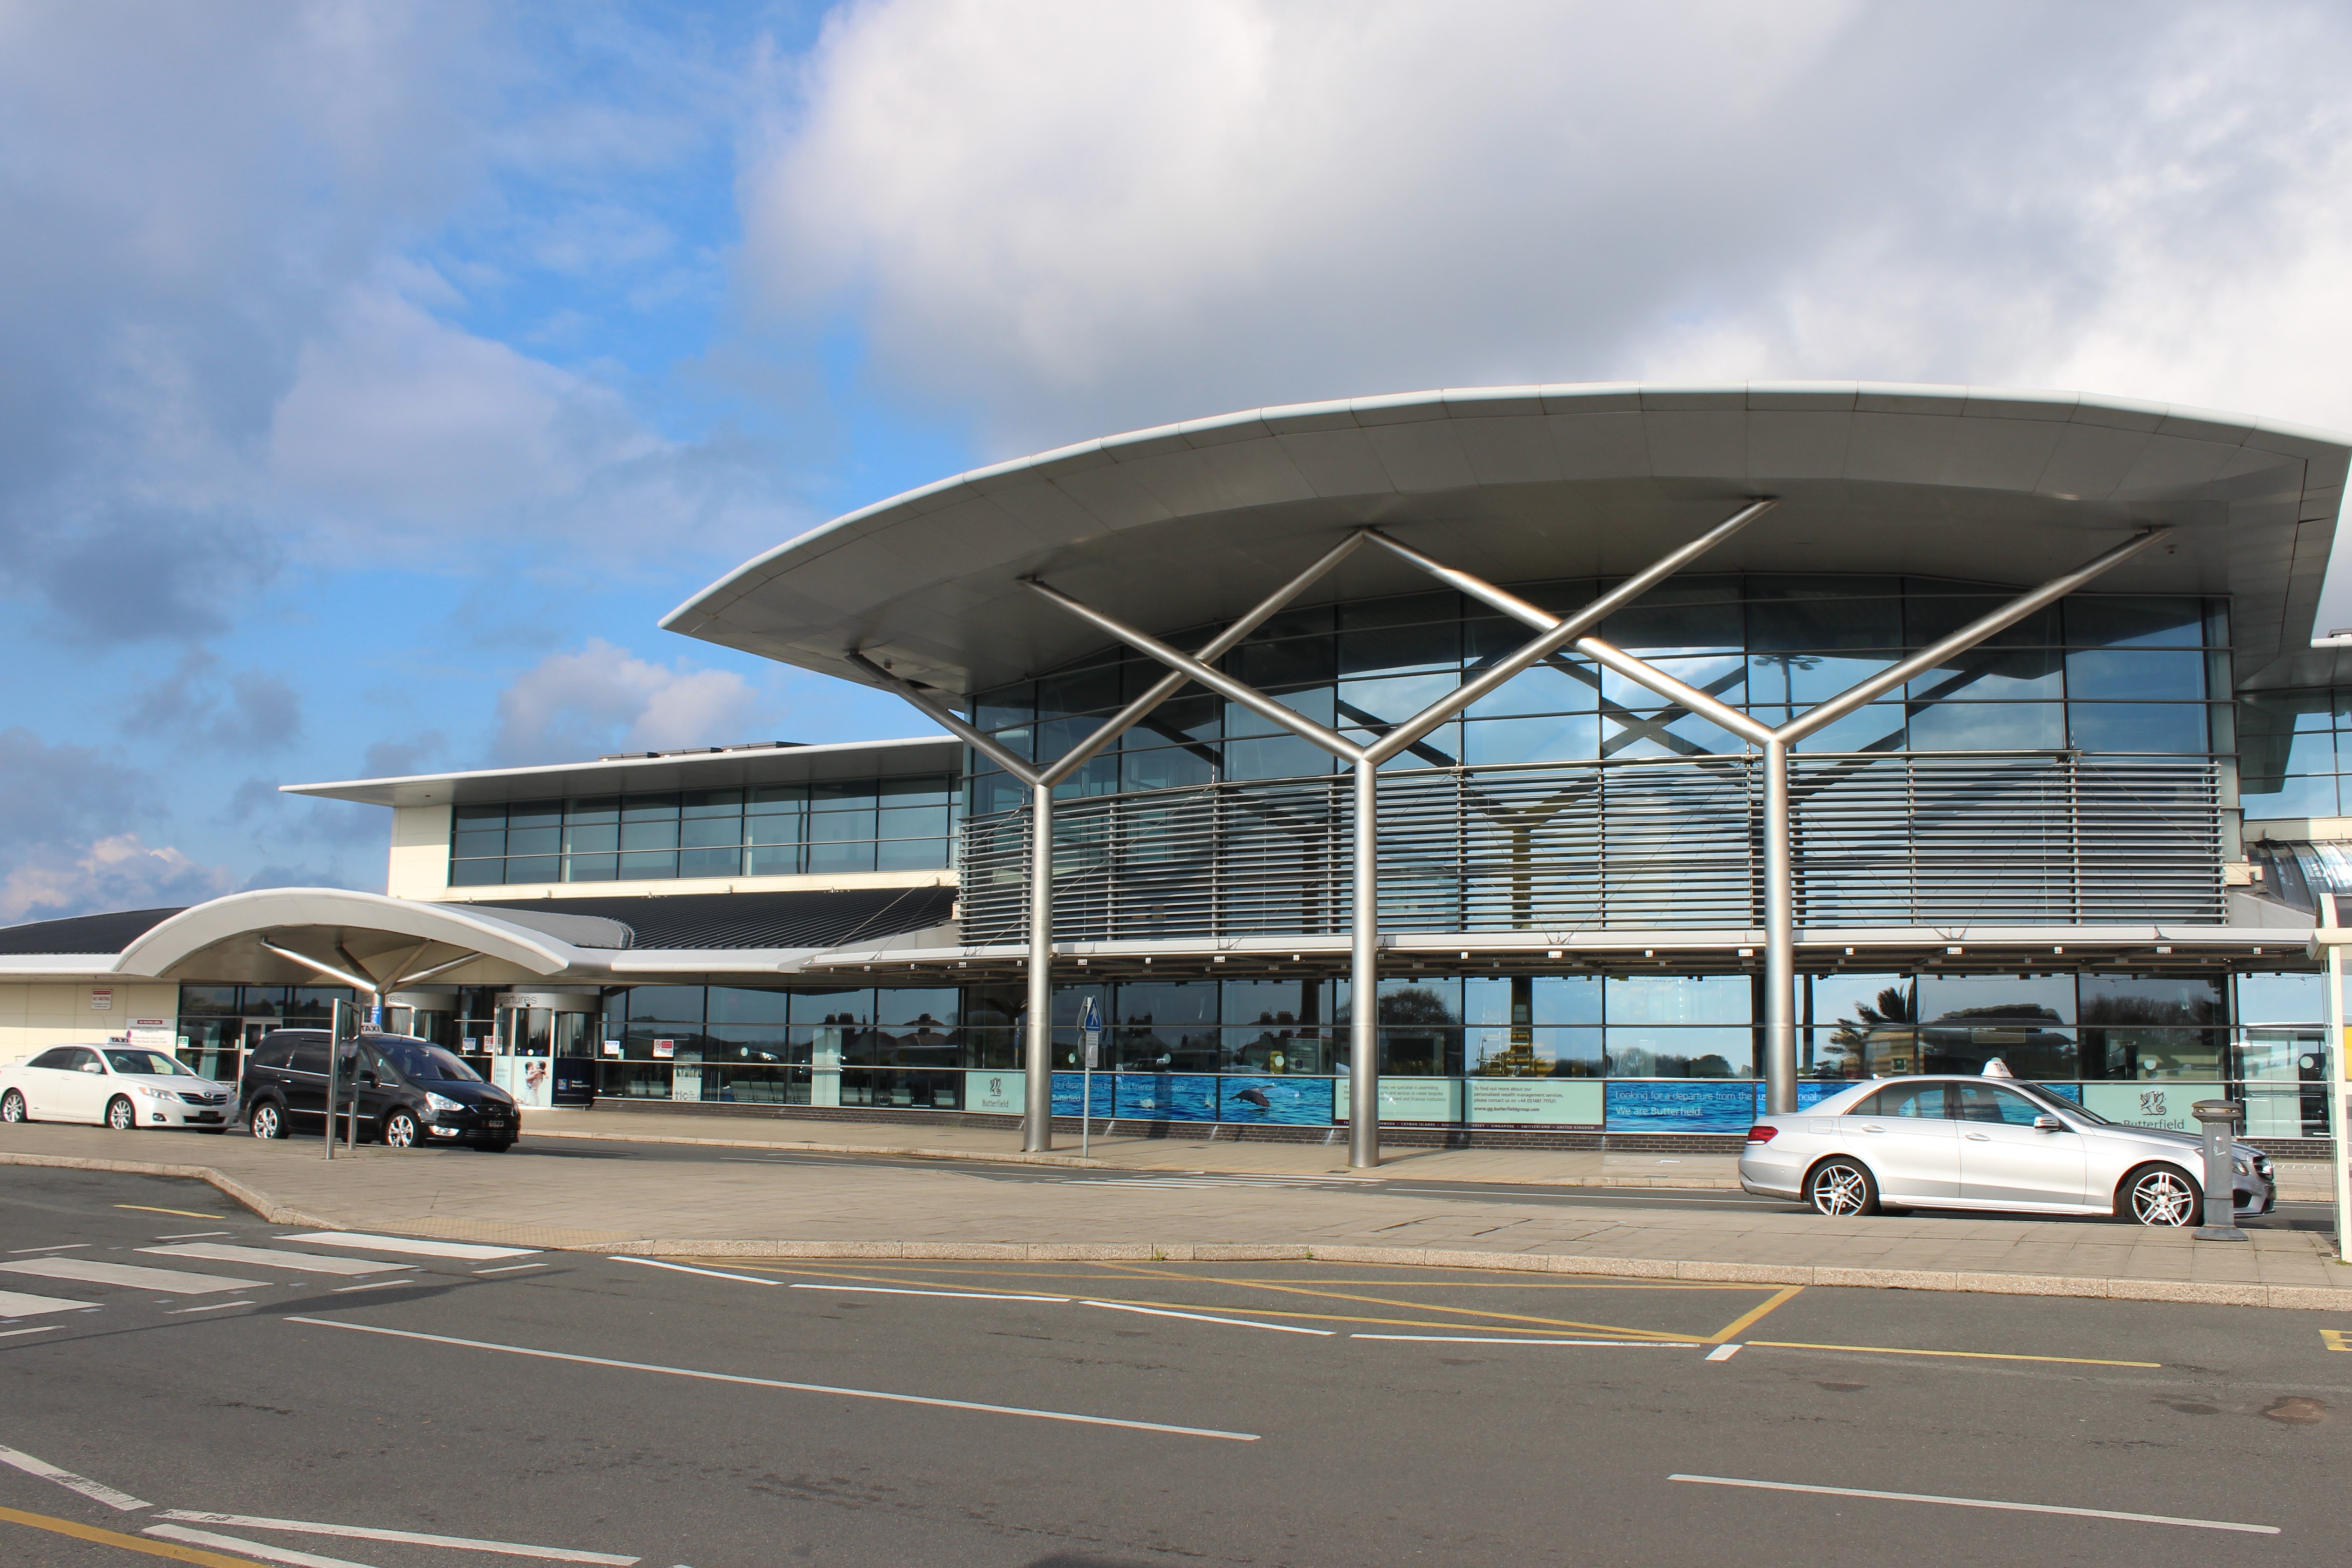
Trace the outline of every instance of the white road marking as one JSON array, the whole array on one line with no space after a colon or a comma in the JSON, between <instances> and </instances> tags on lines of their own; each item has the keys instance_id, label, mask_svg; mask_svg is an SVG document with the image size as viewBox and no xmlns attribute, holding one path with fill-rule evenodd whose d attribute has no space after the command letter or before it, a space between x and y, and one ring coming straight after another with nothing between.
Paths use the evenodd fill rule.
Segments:
<instances>
[{"instance_id":1,"label":"white road marking","mask_svg":"<svg viewBox=\"0 0 2352 1568\"><path fill-rule=\"evenodd\" d=\"M201 1304L189 1308L173 1310L166 1315L179 1315L239 1306L249 1306L257 1304L248 1301L226 1301Z\"/></svg>"},{"instance_id":2,"label":"white road marking","mask_svg":"<svg viewBox=\"0 0 2352 1568\"><path fill-rule=\"evenodd\" d=\"M415 1283L415 1281L403 1280L377 1281L332 1289L329 1293L348 1293L360 1291Z\"/></svg>"},{"instance_id":3,"label":"white road marking","mask_svg":"<svg viewBox=\"0 0 2352 1568\"><path fill-rule=\"evenodd\" d=\"M83 1243L74 1243L22 1249L9 1249L7 1256L14 1256L61 1251L86 1248L92 1244Z\"/></svg>"},{"instance_id":4,"label":"white road marking","mask_svg":"<svg viewBox=\"0 0 2352 1568\"><path fill-rule=\"evenodd\" d=\"M290 1564L298 1568L372 1568L347 1559L329 1557L172 1524L147 1526L142 1533L198 1546L236 1551L267 1561Z\"/></svg>"},{"instance_id":5,"label":"white road marking","mask_svg":"<svg viewBox=\"0 0 2352 1568\"><path fill-rule=\"evenodd\" d=\"M1040 1302L1068 1303L1073 1298L1060 1296L943 1291L856 1285L835 1285L818 1282L796 1282L790 1288L829 1291L838 1293L874 1293Z\"/></svg>"},{"instance_id":6,"label":"white road marking","mask_svg":"<svg viewBox=\"0 0 2352 1568\"><path fill-rule=\"evenodd\" d=\"M171 1509L159 1516L167 1520L419 1545L541 1558L545 1560L628 1568L641 1560L636 1557L481 1539L457 1537L380 1528Z\"/></svg>"},{"instance_id":7,"label":"white road marking","mask_svg":"<svg viewBox=\"0 0 2352 1568\"><path fill-rule=\"evenodd\" d=\"M1260 1441L1260 1435L878 1391L809 1384L625 1361L392 1329L373 1325L289 1315L284 1322L585 1364L662 1374L708 1381L849 1397L1235 1441Z\"/></svg>"},{"instance_id":8,"label":"white road marking","mask_svg":"<svg viewBox=\"0 0 2352 1568\"><path fill-rule=\"evenodd\" d=\"M1709 1353L1705 1359L1709 1362L1719 1362L1727 1361L1737 1354L1742 1346L1739 1343L1721 1344Z\"/></svg>"},{"instance_id":9,"label":"white road marking","mask_svg":"<svg viewBox=\"0 0 2352 1568\"><path fill-rule=\"evenodd\" d=\"M1119 1302L1089 1300L1079 1302L1084 1305L1138 1313L1305 1334L1330 1338L1337 1331L1331 1331L1140 1306Z\"/></svg>"},{"instance_id":10,"label":"white road marking","mask_svg":"<svg viewBox=\"0 0 2352 1568\"><path fill-rule=\"evenodd\" d=\"M50 1312L96 1306L92 1303L0 1291L0 1318L13 1318L39 1314Z\"/></svg>"},{"instance_id":11,"label":"white road marking","mask_svg":"<svg viewBox=\"0 0 2352 1568\"><path fill-rule=\"evenodd\" d=\"M659 1269L770 1286L781 1284L781 1281L671 1263L647 1259L615 1255L614 1260Z\"/></svg>"},{"instance_id":12,"label":"white road marking","mask_svg":"<svg viewBox=\"0 0 2352 1568\"><path fill-rule=\"evenodd\" d=\"M355 1232L319 1232L281 1235L275 1239L354 1248L361 1249L480 1261L531 1256L540 1249L432 1240Z\"/></svg>"},{"instance_id":13,"label":"white road marking","mask_svg":"<svg viewBox=\"0 0 2352 1568\"><path fill-rule=\"evenodd\" d=\"M1802 1484L1673 1473L1668 1480L1730 1487L1937 1504L2010 1511L2021 1511L2250 1533L2278 1534L2281 1530L2273 1526L2062 1506Z\"/></svg>"},{"instance_id":14,"label":"white road marking","mask_svg":"<svg viewBox=\"0 0 2352 1568\"><path fill-rule=\"evenodd\" d=\"M52 1324L31 1327L0 1331L0 1338L17 1336L54 1331L58 1325Z\"/></svg>"},{"instance_id":15,"label":"white road marking","mask_svg":"<svg viewBox=\"0 0 2352 1568\"><path fill-rule=\"evenodd\" d=\"M1627 1348L1699 1348L1697 1342L1672 1342L1584 1339L1519 1339L1370 1333L1351 1333L1350 1339L1422 1343Z\"/></svg>"},{"instance_id":16,"label":"white road marking","mask_svg":"<svg viewBox=\"0 0 2352 1568\"><path fill-rule=\"evenodd\" d=\"M205 1238L235 1235L232 1231L215 1230L196 1233L179 1233L171 1235L160 1236L156 1239L168 1241L194 1239Z\"/></svg>"},{"instance_id":17,"label":"white road marking","mask_svg":"<svg viewBox=\"0 0 2352 1568\"><path fill-rule=\"evenodd\" d=\"M120 1511L133 1511L147 1509L153 1505L100 1483L63 1469L10 1448L0 1446L0 1462L30 1475L53 1482Z\"/></svg>"},{"instance_id":18,"label":"white road marking","mask_svg":"<svg viewBox=\"0 0 2352 1568\"><path fill-rule=\"evenodd\" d=\"M415 1268L415 1264L372 1259L358 1259L207 1242L194 1242L168 1247L151 1247L138 1249L148 1254L283 1269L294 1271L351 1276Z\"/></svg>"},{"instance_id":19,"label":"white road marking","mask_svg":"<svg viewBox=\"0 0 2352 1568\"><path fill-rule=\"evenodd\" d=\"M525 1263L499 1266L470 1270L477 1275L499 1274L506 1272L542 1268L547 1265L537 1263Z\"/></svg>"},{"instance_id":20,"label":"white road marking","mask_svg":"<svg viewBox=\"0 0 2352 1568\"><path fill-rule=\"evenodd\" d=\"M91 1260L58 1258L0 1264L0 1270L94 1283L122 1285L165 1293L200 1293L260 1287L264 1281L192 1273Z\"/></svg>"}]
</instances>

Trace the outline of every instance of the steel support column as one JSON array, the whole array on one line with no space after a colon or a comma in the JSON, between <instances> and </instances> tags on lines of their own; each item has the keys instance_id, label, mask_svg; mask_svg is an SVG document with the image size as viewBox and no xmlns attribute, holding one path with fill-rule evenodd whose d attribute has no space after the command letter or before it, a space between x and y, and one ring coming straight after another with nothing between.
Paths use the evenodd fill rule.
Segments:
<instances>
[{"instance_id":1,"label":"steel support column","mask_svg":"<svg viewBox=\"0 0 2352 1568\"><path fill-rule=\"evenodd\" d=\"M1379 1100L1380 1069L1378 1007L1377 762L1362 757L1353 763L1353 840L1350 961L1349 1165L1356 1168L1374 1168L1381 1163Z\"/></svg>"},{"instance_id":2,"label":"steel support column","mask_svg":"<svg viewBox=\"0 0 2352 1568\"><path fill-rule=\"evenodd\" d=\"M1768 1113L1779 1115L1797 1110L1795 1083L1798 1061L1796 1035L1793 860L1790 807L1789 745L1776 737L1763 747L1763 852L1765 866L1767 951L1764 1056Z\"/></svg>"},{"instance_id":3,"label":"steel support column","mask_svg":"<svg viewBox=\"0 0 2352 1568\"><path fill-rule=\"evenodd\" d=\"M1027 1028L1024 1057L1024 1152L1048 1152L1052 1143L1052 930L1053 784L1041 780L1031 787L1031 833L1028 898Z\"/></svg>"}]
</instances>

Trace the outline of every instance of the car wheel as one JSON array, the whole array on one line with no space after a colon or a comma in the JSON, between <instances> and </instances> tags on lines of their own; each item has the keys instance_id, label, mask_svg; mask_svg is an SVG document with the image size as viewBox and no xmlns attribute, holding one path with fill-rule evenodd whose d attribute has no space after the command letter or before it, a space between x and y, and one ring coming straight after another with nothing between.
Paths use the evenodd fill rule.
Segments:
<instances>
[{"instance_id":1,"label":"car wheel","mask_svg":"<svg viewBox=\"0 0 2352 1568\"><path fill-rule=\"evenodd\" d=\"M2168 1166L2153 1166L2137 1171L2126 1179L2117 1206L2118 1215L2140 1225L2179 1228L2199 1223L2203 1197L2196 1182L2187 1173Z\"/></svg>"},{"instance_id":2,"label":"car wheel","mask_svg":"<svg viewBox=\"0 0 2352 1568\"><path fill-rule=\"evenodd\" d=\"M113 1131L125 1131L137 1130L136 1108L128 1097L117 1096L108 1103L104 1118L105 1125Z\"/></svg>"},{"instance_id":3,"label":"car wheel","mask_svg":"<svg viewBox=\"0 0 2352 1568\"><path fill-rule=\"evenodd\" d=\"M421 1141L419 1125L413 1113L404 1109L392 1112L383 1124L383 1142L390 1147L404 1149L412 1147Z\"/></svg>"},{"instance_id":4,"label":"car wheel","mask_svg":"<svg viewBox=\"0 0 2352 1568\"><path fill-rule=\"evenodd\" d=\"M11 1088L5 1095L0 1095L0 1123L25 1123L30 1120L26 1103L21 1092Z\"/></svg>"},{"instance_id":5,"label":"car wheel","mask_svg":"<svg viewBox=\"0 0 2352 1568\"><path fill-rule=\"evenodd\" d=\"M248 1119L250 1134L257 1139L277 1139L285 1136L285 1129L279 1108L276 1103L265 1101L256 1105L250 1113Z\"/></svg>"},{"instance_id":6,"label":"car wheel","mask_svg":"<svg viewBox=\"0 0 2352 1568\"><path fill-rule=\"evenodd\" d=\"M1824 1162L1809 1175L1806 1185L1807 1200L1815 1210L1825 1217L1843 1218L1874 1213L1877 1208L1877 1195L1874 1179L1866 1168L1858 1162L1842 1157Z\"/></svg>"}]
</instances>

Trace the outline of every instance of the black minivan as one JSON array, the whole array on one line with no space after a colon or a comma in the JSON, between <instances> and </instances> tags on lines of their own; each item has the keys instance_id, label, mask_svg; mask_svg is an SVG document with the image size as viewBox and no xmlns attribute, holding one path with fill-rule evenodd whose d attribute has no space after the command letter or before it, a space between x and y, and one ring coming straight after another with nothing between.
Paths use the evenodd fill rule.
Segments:
<instances>
[{"instance_id":1,"label":"black minivan","mask_svg":"<svg viewBox=\"0 0 2352 1568\"><path fill-rule=\"evenodd\" d=\"M360 1137L401 1147L429 1144L466 1144L495 1153L509 1148L520 1135L520 1118L512 1096L485 1081L457 1054L419 1038L367 1032L344 1042L336 1075L339 1118L356 1100ZM240 1112L254 1137L274 1138L323 1125L326 1116L329 1030L289 1029L267 1033L247 1061L241 1085Z\"/></svg>"}]
</instances>

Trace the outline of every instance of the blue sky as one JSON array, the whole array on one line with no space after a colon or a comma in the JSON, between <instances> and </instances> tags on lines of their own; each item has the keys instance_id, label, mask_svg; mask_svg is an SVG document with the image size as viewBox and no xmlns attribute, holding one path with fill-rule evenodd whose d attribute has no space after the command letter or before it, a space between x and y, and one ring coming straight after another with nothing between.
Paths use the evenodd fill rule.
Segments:
<instances>
[{"instance_id":1,"label":"blue sky","mask_svg":"<svg viewBox=\"0 0 2352 1568\"><path fill-rule=\"evenodd\" d=\"M14 678L0 725L0 922L178 902L254 884L382 885L383 814L278 797L279 782L576 758L625 747L902 734L921 727L888 699L659 632L658 616L732 564L841 512L969 466L1105 433L1265 403L1444 385L1621 379L1854 378L2081 387L2352 428L2352 130L2340 105L2352 21L2328 5L1583 3L1096 5L1024 0L870 0L866 5L0 4L0 633Z\"/></svg>"}]
</instances>

